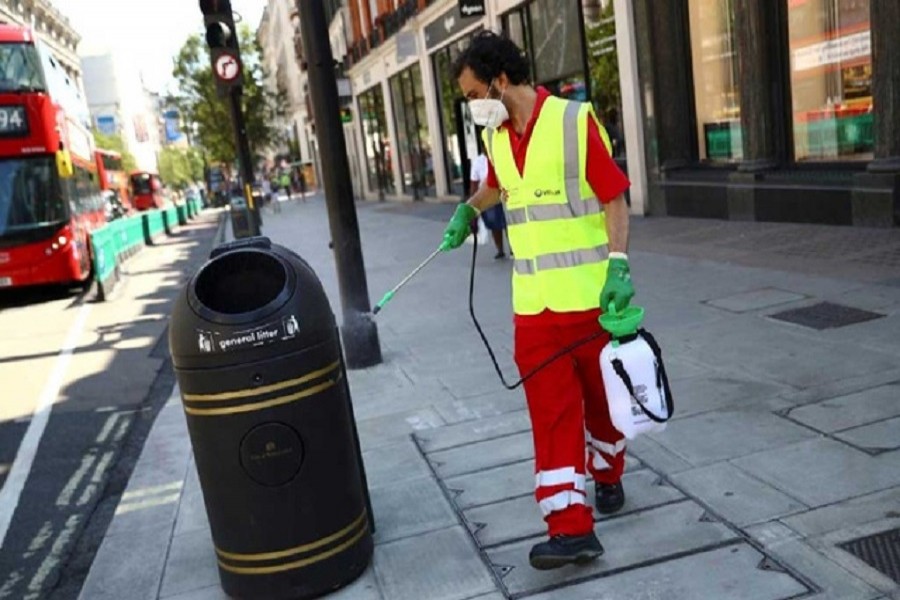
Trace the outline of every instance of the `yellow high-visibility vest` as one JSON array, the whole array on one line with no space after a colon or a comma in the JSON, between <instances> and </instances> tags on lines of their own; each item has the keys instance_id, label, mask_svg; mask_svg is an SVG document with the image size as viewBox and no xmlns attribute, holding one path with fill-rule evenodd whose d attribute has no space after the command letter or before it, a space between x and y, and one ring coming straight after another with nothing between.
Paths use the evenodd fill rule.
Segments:
<instances>
[{"instance_id":1,"label":"yellow high-visibility vest","mask_svg":"<svg viewBox=\"0 0 900 600\"><path fill-rule=\"evenodd\" d=\"M515 314L532 315L547 309L562 313L598 309L600 292L605 282L608 263L608 243L605 214L586 177L586 166L588 119L596 119L590 104L570 101L551 96L546 99L537 118L527 152L523 175L519 174L507 129L484 129L483 138L497 177L506 197L504 201L510 246L515 257L513 272L513 307ZM598 127L608 151L611 147L606 131L598 122Z\"/></svg>"}]
</instances>

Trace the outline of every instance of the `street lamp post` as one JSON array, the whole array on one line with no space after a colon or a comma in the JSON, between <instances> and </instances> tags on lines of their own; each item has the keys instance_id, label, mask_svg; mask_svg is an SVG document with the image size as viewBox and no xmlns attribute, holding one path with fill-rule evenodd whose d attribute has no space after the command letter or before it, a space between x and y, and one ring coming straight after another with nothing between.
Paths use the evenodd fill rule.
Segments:
<instances>
[{"instance_id":1,"label":"street lamp post","mask_svg":"<svg viewBox=\"0 0 900 600\"><path fill-rule=\"evenodd\" d=\"M351 177L342 126L340 120L337 86L325 12L322 0L297 0L308 69L310 98L315 119L317 136L322 159L322 174L339 283L343 313L342 333L348 366L352 368L363 368L380 363L382 359L376 325L372 320L359 234L359 229L353 197Z\"/></svg>"}]
</instances>

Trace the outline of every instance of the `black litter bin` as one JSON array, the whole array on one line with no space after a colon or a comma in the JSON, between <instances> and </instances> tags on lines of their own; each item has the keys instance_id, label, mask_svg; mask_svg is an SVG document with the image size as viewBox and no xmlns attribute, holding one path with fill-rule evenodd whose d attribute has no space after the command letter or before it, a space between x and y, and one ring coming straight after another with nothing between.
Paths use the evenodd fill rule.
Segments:
<instances>
[{"instance_id":1,"label":"black litter bin","mask_svg":"<svg viewBox=\"0 0 900 600\"><path fill-rule=\"evenodd\" d=\"M254 211L250 209L245 199L240 196L233 196L230 201L230 212L233 236L236 239L248 238L256 235L254 220L255 216Z\"/></svg>"},{"instance_id":2,"label":"black litter bin","mask_svg":"<svg viewBox=\"0 0 900 600\"><path fill-rule=\"evenodd\" d=\"M372 555L371 513L337 327L322 285L309 265L297 255L261 236L219 246L179 295L171 316L169 341L214 544L223 591L236 598L259 599L309 598L321 595L354 581L366 568Z\"/></svg>"}]
</instances>

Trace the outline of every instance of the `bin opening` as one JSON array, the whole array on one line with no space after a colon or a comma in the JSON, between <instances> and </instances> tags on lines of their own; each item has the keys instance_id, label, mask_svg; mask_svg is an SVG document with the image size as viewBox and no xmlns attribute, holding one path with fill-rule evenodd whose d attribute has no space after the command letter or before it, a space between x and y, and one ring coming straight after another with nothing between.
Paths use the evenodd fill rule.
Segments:
<instances>
[{"instance_id":1,"label":"bin opening","mask_svg":"<svg viewBox=\"0 0 900 600\"><path fill-rule=\"evenodd\" d=\"M287 273L281 262L272 256L259 252L229 252L208 264L197 276L195 291L197 299L208 308L221 314L239 314L254 311L264 307L276 299L286 285Z\"/></svg>"}]
</instances>

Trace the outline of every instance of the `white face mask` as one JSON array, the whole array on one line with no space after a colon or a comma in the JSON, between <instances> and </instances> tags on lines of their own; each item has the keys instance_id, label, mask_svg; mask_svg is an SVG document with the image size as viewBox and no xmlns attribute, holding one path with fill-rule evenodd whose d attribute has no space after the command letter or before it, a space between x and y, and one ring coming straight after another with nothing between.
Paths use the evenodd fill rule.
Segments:
<instances>
[{"instance_id":1,"label":"white face mask","mask_svg":"<svg viewBox=\"0 0 900 600\"><path fill-rule=\"evenodd\" d=\"M474 99L469 101L469 106L473 120L477 125L493 129L497 128L504 122L509 119L509 113L502 101L503 93L501 91L501 99L495 99L486 98L482 99ZM490 95L490 89L493 85L492 81L488 91Z\"/></svg>"}]
</instances>

